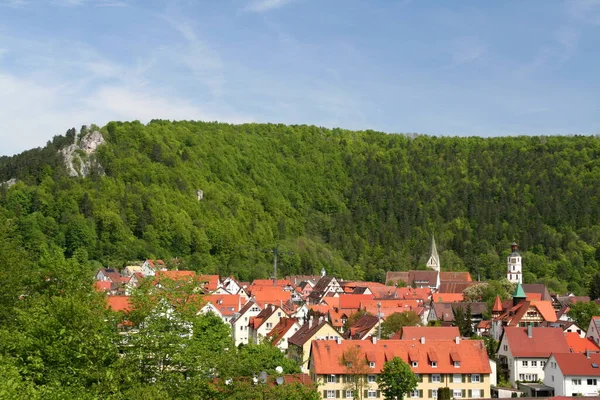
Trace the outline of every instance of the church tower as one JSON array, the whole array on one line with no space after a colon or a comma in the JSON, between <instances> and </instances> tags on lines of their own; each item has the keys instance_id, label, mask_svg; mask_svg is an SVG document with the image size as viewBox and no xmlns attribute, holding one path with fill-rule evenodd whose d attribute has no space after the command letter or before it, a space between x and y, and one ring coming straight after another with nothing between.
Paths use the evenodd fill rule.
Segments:
<instances>
[{"instance_id":1,"label":"church tower","mask_svg":"<svg viewBox=\"0 0 600 400\"><path fill-rule=\"evenodd\" d=\"M431 248L430 253L430 257L427 263L427 267L439 272L441 268L440 261L436 246L435 240L433 235L432 234Z\"/></svg>"},{"instance_id":2,"label":"church tower","mask_svg":"<svg viewBox=\"0 0 600 400\"><path fill-rule=\"evenodd\" d=\"M507 262L507 278L510 282L522 284L522 266L521 257L518 251L518 246L516 242L513 242L512 247L512 252L509 256Z\"/></svg>"}]
</instances>

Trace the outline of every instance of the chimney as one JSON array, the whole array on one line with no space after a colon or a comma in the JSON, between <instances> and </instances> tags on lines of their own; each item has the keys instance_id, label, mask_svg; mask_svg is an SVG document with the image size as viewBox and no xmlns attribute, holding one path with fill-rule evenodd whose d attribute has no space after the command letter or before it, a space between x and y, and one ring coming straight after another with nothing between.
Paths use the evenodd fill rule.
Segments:
<instances>
[{"instance_id":1,"label":"chimney","mask_svg":"<svg viewBox=\"0 0 600 400\"><path fill-rule=\"evenodd\" d=\"M372 342L373 344L377 344L377 337L375 336L370 337L372 338Z\"/></svg>"},{"instance_id":2,"label":"chimney","mask_svg":"<svg viewBox=\"0 0 600 400\"><path fill-rule=\"evenodd\" d=\"M461 339L459 336L456 336L455 339L455 344L459 344Z\"/></svg>"},{"instance_id":3,"label":"chimney","mask_svg":"<svg viewBox=\"0 0 600 400\"><path fill-rule=\"evenodd\" d=\"M309 330L312 326L313 318L313 316L310 316L309 318L308 325Z\"/></svg>"},{"instance_id":4,"label":"chimney","mask_svg":"<svg viewBox=\"0 0 600 400\"><path fill-rule=\"evenodd\" d=\"M587 359L590 359L590 351L588 350L586 350L585 354Z\"/></svg>"},{"instance_id":5,"label":"chimney","mask_svg":"<svg viewBox=\"0 0 600 400\"><path fill-rule=\"evenodd\" d=\"M338 345L341 345L342 341L342 338L339 336L337 336L336 339Z\"/></svg>"},{"instance_id":6,"label":"chimney","mask_svg":"<svg viewBox=\"0 0 600 400\"><path fill-rule=\"evenodd\" d=\"M426 340L424 336L420 338L420 342L421 344L425 344L425 340Z\"/></svg>"},{"instance_id":7,"label":"chimney","mask_svg":"<svg viewBox=\"0 0 600 400\"><path fill-rule=\"evenodd\" d=\"M533 336L533 327L530 325L528 325L527 328L527 334L528 338L532 338Z\"/></svg>"}]
</instances>

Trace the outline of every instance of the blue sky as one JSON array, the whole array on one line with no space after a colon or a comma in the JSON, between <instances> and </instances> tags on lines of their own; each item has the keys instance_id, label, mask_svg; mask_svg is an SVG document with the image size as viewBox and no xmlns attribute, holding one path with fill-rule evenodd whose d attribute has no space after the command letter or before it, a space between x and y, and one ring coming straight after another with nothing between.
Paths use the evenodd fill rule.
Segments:
<instances>
[{"instance_id":1,"label":"blue sky","mask_svg":"<svg viewBox=\"0 0 600 400\"><path fill-rule=\"evenodd\" d=\"M374 129L392 133L471 136L578 134L600 134L600 0L463 1L391 0L170 0L0 0L0 156L36 147L73 126L94 123L102 125L111 120L192 119L232 122L268 122L315 125L353 129Z\"/></svg>"}]
</instances>

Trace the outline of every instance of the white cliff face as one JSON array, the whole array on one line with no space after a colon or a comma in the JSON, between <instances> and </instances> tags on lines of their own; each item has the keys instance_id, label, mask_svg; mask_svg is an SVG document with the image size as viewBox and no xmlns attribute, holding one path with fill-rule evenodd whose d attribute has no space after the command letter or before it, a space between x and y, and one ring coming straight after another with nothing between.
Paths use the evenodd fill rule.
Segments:
<instances>
[{"instance_id":1,"label":"white cliff face","mask_svg":"<svg viewBox=\"0 0 600 400\"><path fill-rule=\"evenodd\" d=\"M74 177L79 176L85 177L88 176L92 168L98 168L101 175L105 174L101 166L97 161L95 155L97 148L105 142L105 141L102 135L99 131L94 131L86 134L77 142L67 147L63 148L60 152L64 158L66 167L69 175Z\"/></svg>"},{"instance_id":2,"label":"white cliff face","mask_svg":"<svg viewBox=\"0 0 600 400\"><path fill-rule=\"evenodd\" d=\"M13 178L10 179L10 180L0 183L0 186L6 186L6 188L10 188L12 186L17 183L17 179Z\"/></svg>"}]
</instances>

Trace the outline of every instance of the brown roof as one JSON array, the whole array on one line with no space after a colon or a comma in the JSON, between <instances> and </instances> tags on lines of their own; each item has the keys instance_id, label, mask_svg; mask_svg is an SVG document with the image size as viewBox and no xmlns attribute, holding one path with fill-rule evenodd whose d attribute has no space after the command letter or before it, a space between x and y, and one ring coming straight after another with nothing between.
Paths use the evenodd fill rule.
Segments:
<instances>
[{"instance_id":1,"label":"brown roof","mask_svg":"<svg viewBox=\"0 0 600 400\"><path fill-rule=\"evenodd\" d=\"M600 376L600 368L597 367L600 365L600 354L596 353L589 354L589 358L583 353L555 353L553 355L563 375L592 376ZM592 364L596 364L595 368Z\"/></svg>"},{"instance_id":2,"label":"brown roof","mask_svg":"<svg viewBox=\"0 0 600 400\"><path fill-rule=\"evenodd\" d=\"M469 272L440 272L440 281L444 281L465 282L471 282L472 280L471 276Z\"/></svg>"},{"instance_id":3,"label":"brown roof","mask_svg":"<svg viewBox=\"0 0 600 400\"><path fill-rule=\"evenodd\" d=\"M452 307L452 303L434 303L432 307L433 307L437 320L448 322L454 322L454 313Z\"/></svg>"},{"instance_id":4,"label":"brown roof","mask_svg":"<svg viewBox=\"0 0 600 400\"><path fill-rule=\"evenodd\" d=\"M505 336L513 357L549 357L551 353L570 353L569 347L565 339L562 328L538 327L525 328L517 327L505 327L503 336ZM532 338L528 337L528 329L532 329Z\"/></svg>"},{"instance_id":5,"label":"brown roof","mask_svg":"<svg viewBox=\"0 0 600 400\"><path fill-rule=\"evenodd\" d=\"M455 313L457 308L461 308L466 312L468 306L470 305L471 307L471 315L479 315L483 314L487 311L488 307L487 303L485 302L471 302L469 303L450 303L453 310Z\"/></svg>"},{"instance_id":6,"label":"brown roof","mask_svg":"<svg viewBox=\"0 0 600 400\"><path fill-rule=\"evenodd\" d=\"M308 341L312 339L313 337L323 326L328 325L333 329L329 323L324 319L322 320L310 321L303 324L299 330L292 336L288 339L288 343L296 345L301 347Z\"/></svg>"},{"instance_id":7,"label":"brown roof","mask_svg":"<svg viewBox=\"0 0 600 400\"><path fill-rule=\"evenodd\" d=\"M363 339L377 324L379 320L377 316L365 314L360 317L353 325L348 328L344 335L345 337L353 339Z\"/></svg>"},{"instance_id":8,"label":"brown roof","mask_svg":"<svg viewBox=\"0 0 600 400\"><path fill-rule=\"evenodd\" d=\"M429 270L412 270L410 271L388 271L386 274L386 283L391 282L395 284L400 280L406 282L407 286L412 286L415 281L420 282L426 283L430 286L437 284L438 271Z\"/></svg>"},{"instance_id":9,"label":"brown roof","mask_svg":"<svg viewBox=\"0 0 600 400\"><path fill-rule=\"evenodd\" d=\"M467 288L471 286L478 284L482 282L457 282L443 281L445 282L440 282L440 286L438 292L439 293L461 293Z\"/></svg>"},{"instance_id":10,"label":"brown roof","mask_svg":"<svg viewBox=\"0 0 600 400\"><path fill-rule=\"evenodd\" d=\"M522 284L523 291L527 294L534 293L538 293L542 295L541 301L542 300L552 300L552 299L549 292L547 288L544 284L537 284L533 283L535 284Z\"/></svg>"}]
</instances>

